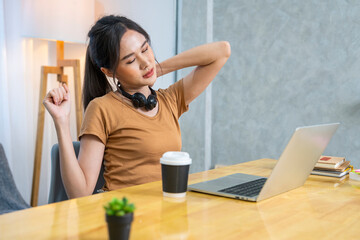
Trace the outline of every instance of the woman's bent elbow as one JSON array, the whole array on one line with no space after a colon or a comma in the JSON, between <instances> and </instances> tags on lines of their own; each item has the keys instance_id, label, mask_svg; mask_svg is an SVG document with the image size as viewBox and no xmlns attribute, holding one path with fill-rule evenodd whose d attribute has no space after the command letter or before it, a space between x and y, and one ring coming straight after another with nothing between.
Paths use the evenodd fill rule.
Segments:
<instances>
[{"instance_id":1,"label":"woman's bent elbow","mask_svg":"<svg viewBox=\"0 0 360 240\"><path fill-rule=\"evenodd\" d=\"M220 41L219 43L218 41L219 47L219 52L221 52L221 56L225 58L229 58L231 54L231 47L229 42L227 41Z\"/></svg>"},{"instance_id":2,"label":"woman's bent elbow","mask_svg":"<svg viewBox=\"0 0 360 240\"><path fill-rule=\"evenodd\" d=\"M91 191L86 190L84 191L77 191L69 193L67 193L69 199L71 199L83 197L87 196L92 195L93 192Z\"/></svg>"},{"instance_id":3,"label":"woman's bent elbow","mask_svg":"<svg viewBox=\"0 0 360 240\"><path fill-rule=\"evenodd\" d=\"M231 54L231 46L229 42L227 41L222 41L220 42L221 46L221 47L224 57L229 58Z\"/></svg>"}]
</instances>

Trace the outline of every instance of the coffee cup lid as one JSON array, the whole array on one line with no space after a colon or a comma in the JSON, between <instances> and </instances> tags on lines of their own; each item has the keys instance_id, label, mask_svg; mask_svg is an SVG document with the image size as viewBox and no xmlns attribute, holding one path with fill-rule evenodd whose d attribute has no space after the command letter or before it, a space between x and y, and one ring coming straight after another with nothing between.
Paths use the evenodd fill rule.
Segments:
<instances>
[{"instance_id":1,"label":"coffee cup lid","mask_svg":"<svg viewBox=\"0 0 360 240\"><path fill-rule=\"evenodd\" d=\"M187 152L174 151L170 151L163 154L162 158L160 158L160 162L161 164L172 165L190 165L192 162L192 160Z\"/></svg>"}]
</instances>

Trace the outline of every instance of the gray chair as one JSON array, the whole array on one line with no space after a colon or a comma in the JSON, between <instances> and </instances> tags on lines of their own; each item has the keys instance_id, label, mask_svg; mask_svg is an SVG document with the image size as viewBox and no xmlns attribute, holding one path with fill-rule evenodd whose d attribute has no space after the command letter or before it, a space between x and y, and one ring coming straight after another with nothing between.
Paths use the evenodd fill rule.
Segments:
<instances>
[{"instance_id":1,"label":"gray chair","mask_svg":"<svg viewBox=\"0 0 360 240\"><path fill-rule=\"evenodd\" d=\"M9 167L8 163L2 144L0 144L0 214L8 213L14 211L29 208L31 205L27 204L19 192L14 181L11 171Z\"/></svg>"},{"instance_id":2,"label":"gray chair","mask_svg":"<svg viewBox=\"0 0 360 240\"><path fill-rule=\"evenodd\" d=\"M59 147L58 144L54 144L51 151L51 178L49 198L48 203L52 203L61 201L68 200L68 196L67 195L62 181L60 169ZM105 182L103 175L104 171L104 166L102 163L102 165L96 185L93 194L98 193L98 190L102 188ZM77 157L79 153L80 146L80 142L76 141L77 142L73 142L73 144L76 156Z\"/></svg>"}]
</instances>

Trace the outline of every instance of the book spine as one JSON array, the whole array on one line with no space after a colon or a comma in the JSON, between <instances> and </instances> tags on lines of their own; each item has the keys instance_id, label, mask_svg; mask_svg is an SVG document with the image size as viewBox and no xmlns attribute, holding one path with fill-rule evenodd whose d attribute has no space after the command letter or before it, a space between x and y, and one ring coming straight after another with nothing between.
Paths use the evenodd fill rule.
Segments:
<instances>
[{"instance_id":1,"label":"book spine","mask_svg":"<svg viewBox=\"0 0 360 240\"><path fill-rule=\"evenodd\" d=\"M343 176L347 174L348 172L349 171L341 172L341 174L333 172L328 171L326 172L312 171L311 174L316 175L326 176L333 177L338 177L338 178Z\"/></svg>"},{"instance_id":2,"label":"book spine","mask_svg":"<svg viewBox=\"0 0 360 240\"><path fill-rule=\"evenodd\" d=\"M338 166L331 164L327 164L317 163L316 162L315 167L324 168L334 169Z\"/></svg>"}]
</instances>

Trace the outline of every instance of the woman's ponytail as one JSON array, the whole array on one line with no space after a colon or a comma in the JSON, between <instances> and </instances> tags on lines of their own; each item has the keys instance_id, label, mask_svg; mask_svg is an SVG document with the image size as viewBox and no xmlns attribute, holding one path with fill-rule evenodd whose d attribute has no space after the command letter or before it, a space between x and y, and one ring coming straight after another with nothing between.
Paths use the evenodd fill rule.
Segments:
<instances>
[{"instance_id":1,"label":"woman's ponytail","mask_svg":"<svg viewBox=\"0 0 360 240\"><path fill-rule=\"evenodd\" d=\"M92 100L97 97L99 97L105 95L109 90L109 88L107 80L104 73L103 73L99 67L94 64L90 56L90 51L88 46L86 54L85 71L84 81L83 88L83 103L84 111L87 107L87 106L90 102Z\"/></svg>"}]
</instances>

